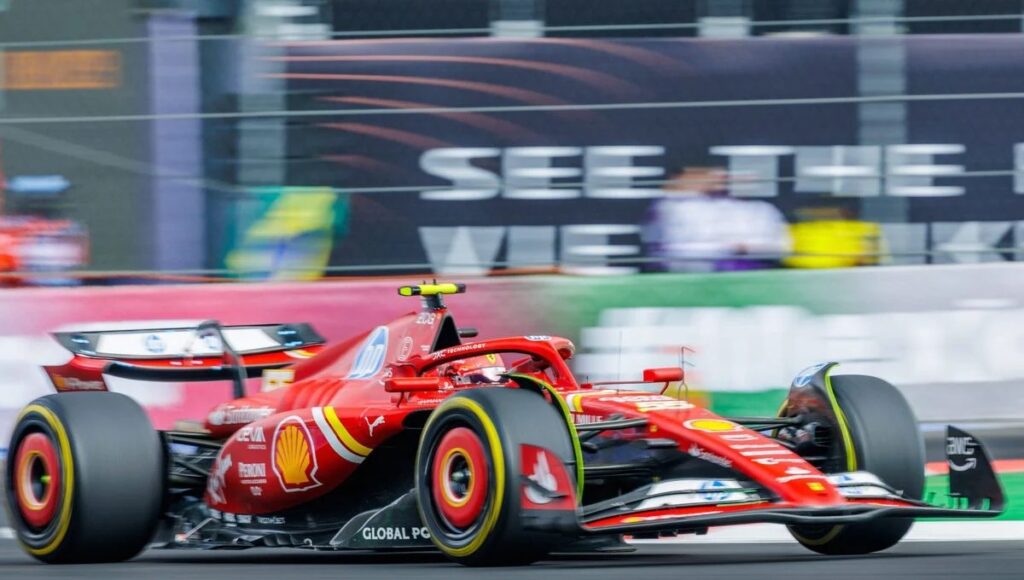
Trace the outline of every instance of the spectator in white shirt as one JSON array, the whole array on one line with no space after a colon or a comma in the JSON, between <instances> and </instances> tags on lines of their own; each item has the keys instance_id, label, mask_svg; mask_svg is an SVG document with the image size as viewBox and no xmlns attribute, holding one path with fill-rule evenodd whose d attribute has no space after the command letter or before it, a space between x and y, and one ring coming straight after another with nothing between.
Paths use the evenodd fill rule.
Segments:
<instances>
[{"instance_id":1,"label":"spectator in white shirt","mask_svg":"<svg viewBox=\"0 0 1024 580\"><path fill-rule=\"evenodd\" d=\"M779 210L765 200L735 199L728 195L728 177L724 170L716 168L688 168L665 185L665 197L654 203L644 235L650 255L660 258L660 270L674 272L700 272L745 270L778 267L780 261L792 248L785 219Z\"/></svg>"}]
</instances>

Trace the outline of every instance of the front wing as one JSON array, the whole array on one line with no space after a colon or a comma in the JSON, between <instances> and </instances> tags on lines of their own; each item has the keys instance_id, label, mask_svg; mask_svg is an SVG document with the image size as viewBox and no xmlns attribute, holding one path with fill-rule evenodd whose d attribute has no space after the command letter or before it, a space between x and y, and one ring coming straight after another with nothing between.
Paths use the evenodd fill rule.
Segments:
<instances>
[{"instance_id":1,"label":"front wing","mask_svg":"<svg viewBox=\"0 0 1024 580\"><path fill-rule=\"evenodd\" d=\"M652 534L701 533L709 527L753 523L767 523L809 525L833 525L861 523L882 518L990 518L1001 514L1005 505L1004 495L985 447L970 434L951 426L947 430L947 461L950 467L950 485L948 505L939 506L906 497L866 471L828 475L829 484L839 490L843 497L842 504L809 506L780 500L762 487L739 480L669 480L648 485L613 499L580 508L579 526L584 534ZM539 519L536 527L545 527Z\"/></svg>"}]
</instances>

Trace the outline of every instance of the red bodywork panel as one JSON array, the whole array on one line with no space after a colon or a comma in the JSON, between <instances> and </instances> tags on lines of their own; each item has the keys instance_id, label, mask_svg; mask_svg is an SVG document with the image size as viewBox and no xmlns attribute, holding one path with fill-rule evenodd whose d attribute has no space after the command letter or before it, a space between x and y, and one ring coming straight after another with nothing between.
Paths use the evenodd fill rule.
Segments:
<instances>
[{"instance_id":1,"label":"red bodywork panel","mask_svg":"<svg viewBox=\"0 0 1024 580\"><path fill-rule=\"evenodd\" d=\"M846 501L819 471L799 456L775 441L730 421L724 420L708 410L670 397L630 391L596 391L569 393L566 398L570 408L582 416L607 416L618 413L628 417L641 415L647 418L649 432L679 441L682 448L692 455L704 458L716 464L733 469L766 487L784 501L798 502L803 506L840 504Z\"/></svg>"},{"instance_id":2,"label":"red bodywork panel","mask_svg":"<svg viewBox=\"0 0 1024 580\"><path fill-rule=\"evenodd\" d=\"M806 506L834 506L847 502L817 469L775 441L722 419L709 411L670 397L632 391L595 390L578 385L565 361L575 350L568 339L542 336L503 338L455 345L436 351L432 348L450 319L444 309L410 314L348 342L344 348L329 347L317 357L294 365L297 381L283 389L249 396L217 407L207 419L207 428L219 436L234 434L222 450L206 498L211 507L231 513L261 514L281 511L323 495L341 484L376 446L400 431L408 413L431 409L460 388L438 376L438 389L388 392L389 378L436 376L434 368L454 360L491 353L522 353L513 371L545 380L562 394L578 422L617 414L647 417L650 431L678 441L681 449L731 467L763 485L787 504ZM286 465L295 461L303 462L308 453L308 475L293 474L292 481L305 480L304 485L291 484L284 475ZM300 427L286 443L281 426L286 424ZM257 431L260 442L251 441Z\"/></svg>"},{"instance_id":3,"label":"red bodywork panel","mask_svg":"<svg viewBox=\"0 0 1024 580\"><path fill-rule=\"evenodd\" d=\"M657 508L628 517L673 517L692 512L760 509L767 505L812 507L850 504L820 471L779 443L687 402L647 392L606 390L578 384L566 362L576 350L569 339L545 336L525 336L462 343L453 320L438 300L417 313L412 313L330 347L319 344L240 355L245 367L284 368L292 383L220 404L206 417L205 426L214 438L227 438L212 469L204 499L212 509L233 514L271 514L293 508L328 493L341 485L378 446L401 431L410 413L429 411L455 392L475 387L458 381L444 368L449 362L471 360L500 362L507 371L543 382L563 397L576 423L598 422L614 415L648 420L643 436L674 440L682 451L740 473L767 489L777 500L730 506ZM46 368L58 390L106 389L102 376L112 362L135 372L156 368L215 372L226 363L219 356L114 358L78 353L67 365ZM662 382L676 377L667 369L652 369L647 379ZM608 521L589 522L591 529L622 523L619 515ZM539 449L526 449L522 460L535 463ZM558 468L553 470L562 487L570 487ZM79 335L65 339L84 341Z\"/></svg>"}]
</instances>

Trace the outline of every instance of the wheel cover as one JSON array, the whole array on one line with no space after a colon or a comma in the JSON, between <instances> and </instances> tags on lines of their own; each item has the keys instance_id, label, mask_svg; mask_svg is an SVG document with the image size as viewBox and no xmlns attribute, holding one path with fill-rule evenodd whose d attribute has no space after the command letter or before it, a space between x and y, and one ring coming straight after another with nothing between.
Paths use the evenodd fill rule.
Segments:
<instances>
[{"instance_id":1,"label":"wheel cover","mask_svg":"<svg viewBox=\"0 0 1024 580\"><path fill-rule=\"evenodd\" d=\"M50 438L44 434L36 432L28 435L21 440L14 458L15 465L14 484L19 512L27 524L35 530L41 530L53 521L61 497L62 481L60 465L57 450Z\"/></svg>"},{"instance_id":2,"label":"wheel cover","mask_svg":"<svg viewBox=\"0 0 1024 580\"><path fill-rule=\"evenodd\" d=\"M438 513L453 530L462 531L469 528L479 520L485 509L489 481L488 476L487 458L482 441L474 431L465 427L456 427L447 432L440 440L435 450L431 470L433 482L432 495Z\"/></svg>"}]
</instances>

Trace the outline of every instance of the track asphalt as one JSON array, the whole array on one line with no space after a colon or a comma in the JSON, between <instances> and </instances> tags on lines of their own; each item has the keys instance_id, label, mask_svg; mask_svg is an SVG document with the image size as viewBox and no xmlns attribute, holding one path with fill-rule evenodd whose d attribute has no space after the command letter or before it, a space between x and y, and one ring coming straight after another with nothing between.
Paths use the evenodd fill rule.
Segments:
<instances>
[{"instance_id":1,"label":"track asphalt","mask_svg":"<svg viewBox=\"0 0 1024 580\"><path fill-rule=\"evenodd\" d=\"M0 540L0 578L94 578L98 579L175 578L195 580L237 578L252 580L291 578L371 579L412 578L418 580L474 578L505 579L595 580L640 577L645 579L668 578L722 578L726 579L775 578L839 579L844 578L1020 578L1024 565L1024 542L909 542L877 555L823 558L793 544L683 544L643 545L635 553L608 555L563 555L523 568L471 569L452 564L437 554L317 553L293 550L256 550L241 552L195 552L152 550L129 562L114 565L50 566L38 564L23 554L11 540Z\"/></svg>"}]
</instances>

